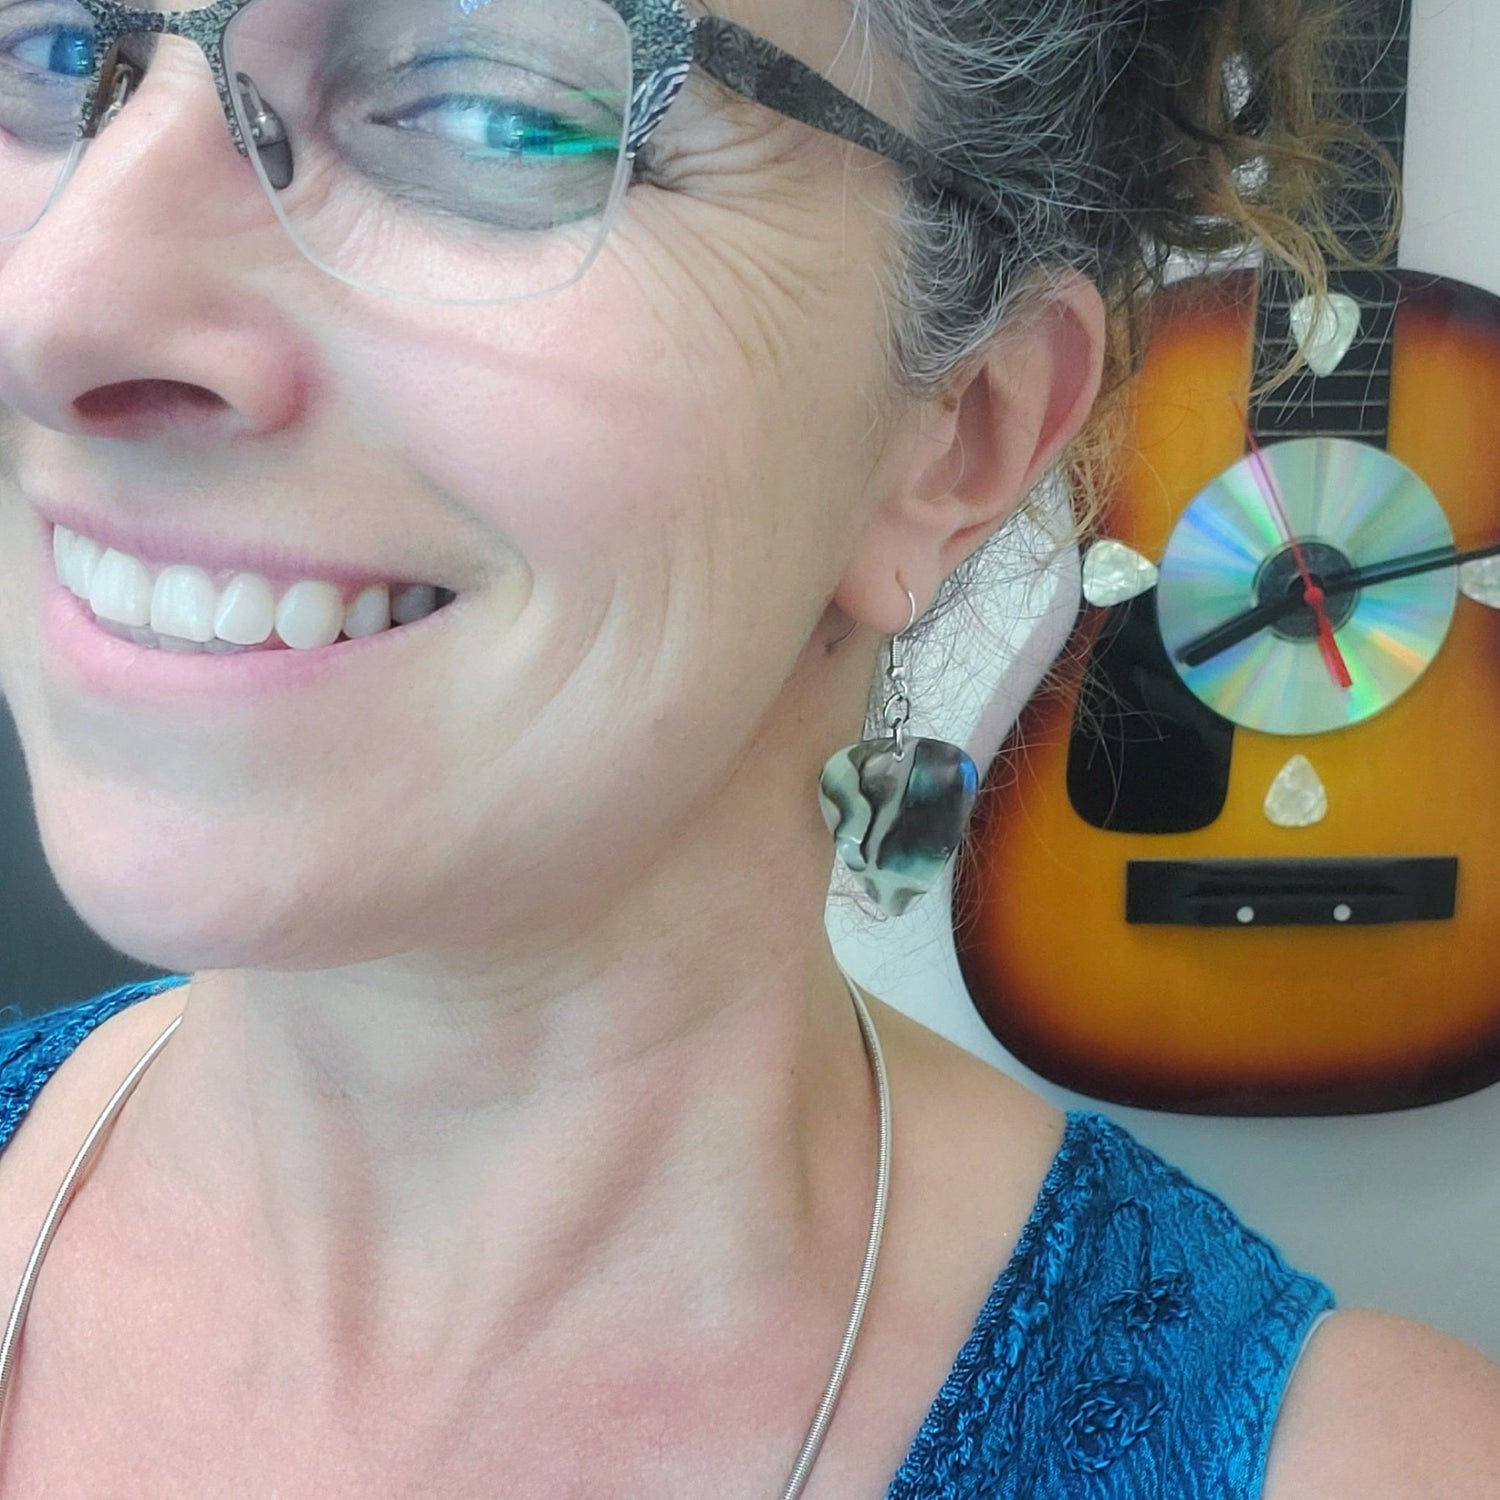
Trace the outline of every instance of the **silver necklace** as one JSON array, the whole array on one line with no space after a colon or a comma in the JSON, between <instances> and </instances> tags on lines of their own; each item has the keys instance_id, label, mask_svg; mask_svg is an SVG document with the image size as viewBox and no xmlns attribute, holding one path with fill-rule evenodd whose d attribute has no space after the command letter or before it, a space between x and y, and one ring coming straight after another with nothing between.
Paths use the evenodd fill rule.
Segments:
<instances>
[{"instance_id":1,"label":"silver necklace","mask_svg":"<svg viewBox=\"0 0 1500 1500\"><path fill-rule=\"evenodd\" d=\"M854 1003L877 1087L880 1127L877 1186L868 1243L850 1319L828 1385L780 1500L798 1500L820 1451L846 1375L869 1297L883 1233L887 1207L891 1153L891 1117L888 1081L880 1040L859 991L840 970ZM0 1434L3 1426L14 1352L30 1306L37 1275L61 1219L115 1119L144 1074L180 1025L183 1016L179 1014L142 1056L114 1094L88 1134L58 1190L27 1262L0 1346Z\"/></svg>"}]
</instances>

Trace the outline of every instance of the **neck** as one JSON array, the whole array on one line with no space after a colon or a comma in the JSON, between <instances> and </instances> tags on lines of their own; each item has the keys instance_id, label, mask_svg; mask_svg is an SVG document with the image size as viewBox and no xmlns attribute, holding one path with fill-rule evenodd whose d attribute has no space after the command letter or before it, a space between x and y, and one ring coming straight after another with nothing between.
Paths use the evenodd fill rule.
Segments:
<instances>
[{"instance_id":1,"label":"neck","mask_svg":"<svg viewBox=\"0 0 1500 1500\"><path fill-rule=\"evenodd\" d=\"M869 1225L878 1123L875 1097L856 1015L822 932L793 934L727 921L707 924L714 941L669 955L642 943L566 972L551 953L545 975L513 973L482 988L391 973L204 972L182 991L184 1021L124 1112L101 1162L119 1164L119 1192L171 1246L200 1236L239 1258L229 1283L246 1307L229 1325L258 1330L256 1362L279 1391L410 1392L411 1371L429 1372L435 1404L488 1378L600 1360L600 1330L636 1358L755 1347L786 1317L789 1296L820 1306L819 1323L841 1324Z\"/></svg>"}]
</instances>

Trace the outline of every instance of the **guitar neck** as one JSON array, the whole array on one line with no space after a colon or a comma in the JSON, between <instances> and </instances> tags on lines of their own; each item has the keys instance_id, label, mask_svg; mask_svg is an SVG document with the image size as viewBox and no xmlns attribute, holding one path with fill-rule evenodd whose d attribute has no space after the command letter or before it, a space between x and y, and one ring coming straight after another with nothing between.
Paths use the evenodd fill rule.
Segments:
<instances>
[{"instance_id":1,"label":"guitar neck","mask_svg":"<svg viewBox=\"0 0 1500 1500\"><path fill-rule=\"evenodd\" d=\"M1274 391L1252 399L1250 424L1259 441L1272 442L1297 437L1338 437L1386 447L1389 433L1390 374L1399 283L1380 269L1329 272L1329 290L1353 299L1360 309L1360 331L1339 368L1322 378L1307 370ZM1340 115L1363 129L1392 156L1399 171L1403 164L1408 85L1411 0L1362 0L1336 71ZM1367 150L1342 155L1349 167L1350 185L1334 198L1332 219L1356 253L1393 271L1396 259L1394 246L1378 257L1376 251L1392 219L1393 206L1387 184L1375 175ZM1258 388L1291 361L1296 347L1291 320L1293 304L1301 294L1293 278L1275 267L1262 271L1255 335L1254 383Z\"/></svg>"}]
</instances>

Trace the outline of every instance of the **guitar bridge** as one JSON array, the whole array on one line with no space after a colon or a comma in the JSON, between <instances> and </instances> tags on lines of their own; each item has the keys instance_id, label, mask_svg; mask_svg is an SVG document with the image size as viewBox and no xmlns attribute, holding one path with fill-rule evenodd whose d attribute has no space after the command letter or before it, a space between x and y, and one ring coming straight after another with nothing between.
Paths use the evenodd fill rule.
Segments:
<instances>
[{"instance_id":1,"label":"guitar bridge","mask_svg":"<svg viewBox=\"0 0 1500 1500\"><path fill-rule=\"evenodd\" d=\"M1454 919L1459 860L1455 857L1272 860L1128 861L1126 871L1126 924L1163 925L1192 927L1357 926Z\"/></svg>"}]
</instances>

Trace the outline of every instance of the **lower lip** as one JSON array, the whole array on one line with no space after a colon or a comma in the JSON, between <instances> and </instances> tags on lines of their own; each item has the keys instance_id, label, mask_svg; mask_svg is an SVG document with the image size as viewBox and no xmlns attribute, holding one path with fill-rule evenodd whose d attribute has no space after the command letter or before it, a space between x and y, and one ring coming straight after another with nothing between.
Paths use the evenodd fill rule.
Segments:
<instances>
[{"instance_id":1,"label":"lower lip","mask_svg":"<svg viewBox=\"0 0 1500 1500\"><path fill-rule=\"evenodd\" d=\"M239 702L263 693L294 691L321 685L337 674L369 668L384 676L397 668L398 654L416 648L444 625L456 602L421 620L377 634L310 650L280 649L221 654L181 652L139 646L101 629L89 607L56 578L48 526L41 572L43 634L50 661L59 677L91 693L127 702L174 704L187 699L231 699Z\"/></svg>"}]
</instances>

